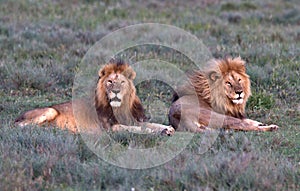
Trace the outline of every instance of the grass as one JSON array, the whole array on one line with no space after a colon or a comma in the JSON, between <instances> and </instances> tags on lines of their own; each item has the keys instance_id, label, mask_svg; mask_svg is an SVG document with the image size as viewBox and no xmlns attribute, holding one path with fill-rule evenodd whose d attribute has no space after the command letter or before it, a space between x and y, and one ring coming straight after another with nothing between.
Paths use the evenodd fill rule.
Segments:
<instances>
[{"instance_id":1,"label":"grass","mask_svg":"<svg viewBox=\"0 0 300 191\"><path fill-rule=\"evenodd\" d=\"M2 190L130 190L134 188L138 190L299 190L300 186L300 90L300 50L299 38L300 8L296 0L284 1L221 1L213 0L200 3L193 0L182 2L167 2L155 1L147 2L119 1L109 0L102 2L92 1L2 1L0 8L0 164L0 186ZM222 57L226 55L239 56L247 60L247 70L251 78L253 94L247 105L247 113L249 118L269 123L279 124L280 131L267 133L247 132L222 132L207 152L200 155L202 135L195 135L185 150L173 159L157 167L141 170L134 170L117 167L102 160L89 150L80 136L51 127L41 127L29 126L25 128L14 127L13 120L22 112L29 109L63 102L71 99L74 74L79 68L80 61L91 46L105 35L122 27L141 22L158 22L174 25L184 29L201 39L215 57ZM172 88L162 82L149 80L137 85L137 91L147 110L147 115L154 121L169 124L165 115L172 96ZM165 58L182 68L189 66L189 60L178 53L172 52L173 57L167 57L170 50L162 48L159 53L154 50L140 47L138 57L132 61L154 58ZM145 148L166 142L168 138L160 138L118 134L112 138L123 145L138 148ZM135 48L122 52L125 59L131 59Z\"/></svg>"}]
</instances>

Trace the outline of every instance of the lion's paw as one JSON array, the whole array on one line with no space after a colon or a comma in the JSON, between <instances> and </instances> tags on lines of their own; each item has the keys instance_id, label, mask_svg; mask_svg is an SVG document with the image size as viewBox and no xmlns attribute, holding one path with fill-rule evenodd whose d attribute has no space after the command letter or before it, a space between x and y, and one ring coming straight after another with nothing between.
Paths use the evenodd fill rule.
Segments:
<instances>
[{"instance_id":1,"label":"lion's paw","mask_svg":"<svg viewBox=\"0 0 300 191\"><path fill-rule=\"evenodd\" d=\"M162 130L161 135L167 136L171 136L175 133L175 129L173 127L169 126L166 127L166 128Z\"/></svg>"},{"instance_id":2,"label":"lion's paw","mask_svg":"<svg viewBox=\"0 0 300 191\"><path fill-rule=\"evenodd\" d=\"M279 129L280 128L276 125L272 124L273 125L261 125L257 128L259 128L259 130L264 131L274 131Z\"/></svg>"}]
</instances>

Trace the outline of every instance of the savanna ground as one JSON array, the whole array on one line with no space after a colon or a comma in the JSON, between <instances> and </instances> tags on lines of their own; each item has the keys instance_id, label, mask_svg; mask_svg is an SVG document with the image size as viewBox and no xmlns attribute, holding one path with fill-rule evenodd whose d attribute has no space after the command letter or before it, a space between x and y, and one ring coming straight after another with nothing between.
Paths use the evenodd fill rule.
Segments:
<instances>
[{"instance_id":1,"label":"savanna ground","mask_svg":"<svg viewBox=\"0 0 300 191\"><path fill-rule=\"evenodd\" d=\"M297 0L237 1L202 0L198 2L194 0L184 1L108 1L100 2L91 0L83 1L10 1L2 0L0 4L0 121L0 190L129 190L133 188L137 190L300 190L300 131L300 7ZM238 132L222 133L207 152L203 154L197 153L199 134L194 138L186 149L178 156L164 165L144 170L133 170L116 167L105 162L93 154L85 145L79 135L74 135L66 131L53 128L29 126L25 128L18 128L13 125L14 118L25 110L70 100L72 96L72 86L74 75L82 58L91 46L107 34L122 27L143 22L158 22L177 26L186 30L203 40L204 44L209 48L215 57L222 57L226 55L240 56L248 61L247 69L251 78L253 94L247 106L248 117L268 123L273 123L282 127L276 132L265 133L249 132ZM160 83L147 83L139 86L138 92L148 110L155 112L155 103L160 100L171 101L171 94L160 87ZM151 91L145 92L149 87ZM164 119L158 119L165 123Z\"/></svg>"}]
</instances>

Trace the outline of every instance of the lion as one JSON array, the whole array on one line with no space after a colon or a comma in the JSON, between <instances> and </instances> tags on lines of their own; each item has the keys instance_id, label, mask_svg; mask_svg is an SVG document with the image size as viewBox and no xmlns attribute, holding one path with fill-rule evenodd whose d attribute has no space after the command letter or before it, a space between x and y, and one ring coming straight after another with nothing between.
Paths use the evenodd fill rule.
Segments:
<instances>
[{"instance_id":1,"label":"lion","mask_svg":"<svg viewBox=\"0 0 300 191\"><path fill-rule=\"evenodd\" d=\"M222 59L214 59L209 61L207 69L193 71L188 74L188 82L185 87L179 88L173 99L169 112L169 118L170 124L177 130L186 130L194 132L202 132L211 128L218 128L248 131L270 131L278 129L278 126L274 125L265 125L260 122L246 118L245 111L246 103L251 94L250 79L248 75L246 74L245 61L239 57L233 58L229 58Z\"/></svg>"},{"instance_id":2,"label":"lion","mask_svg":"<svg viewBox=\"0 0 300 191\"><path fill-rule=\"evenodd\" d=\"M174 129L172 127L153 123L148 123L147 120L144 109L138 96L133 82L136 76L135 72L129 64L122 61L112 59L109 63L100 69L99 76L95 91L93 106L96 111L97 117L96 121L97 125L93 125L93 127L98 126L106 130L119 131L124 131L124 130L136 132L142 131L154 133L160 133L170 135L174 133ZM19 126L24 126L30 124L42 125L46 124L69 130L72 132L78 132L77 121L81 124L90 124L92 113L92 109L87 107L84 100L75 100L47 107L34 109L27 111L15 119L15 124ZM76 114L74 117L73 109ZM79 115L78 119L75 118Z\"/></svg>"}]
</instances>

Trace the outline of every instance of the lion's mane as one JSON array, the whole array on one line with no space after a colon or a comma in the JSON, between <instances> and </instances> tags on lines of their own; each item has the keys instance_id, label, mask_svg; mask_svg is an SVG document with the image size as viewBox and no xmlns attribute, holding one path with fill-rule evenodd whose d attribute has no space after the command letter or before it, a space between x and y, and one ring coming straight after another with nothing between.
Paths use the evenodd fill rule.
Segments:
<instances>
[{"instance_id":1,"label":"lion's mane","mask_svg":"<svg viewBox=\"0 0 300 191\"><path fill-rule=\"evenodd\" d=\"M133 83L133 79L135 78L136 74L133 69L128 65L130 64L125 63L121 60L112 60L109 65L104 66L99 72L99 77L96 90L95 91L95 106L99 119L103 123L105 128L109 127L115 124L119 124L132 125L138 122L142 122L147 120L144 110L140 100L136 93L135 87ZM126 94L122 102L122 106L118 108L113 108L109 103L106 92L105 80L111 73L121 74L125 76L127 81L129 85L126 90Z\"/></svg>"},{"instance_id":2,"label":"lion's mane","mask_svg":"<svg viewBox=\"0 0 300 191\"><path fill-rule=\"evenodd\" d=\"M245 109L246 103L251 93L249 76L246 74L245 65L244 61L239 57L232 59L233 58L228 58L220 60L214 60L210 61L207 68L203 71L195 71L189 74L190 85L193 87L192 90L195 90L198 97L199 101L204 102L216 112L228 115L239 118L245 118ZM245 93L244 100L243 104L234 104L229 100L225 94L223 86L229 72L235 71L242 79L244 83L243 93Z\"/></svg>"}]
</instances>

